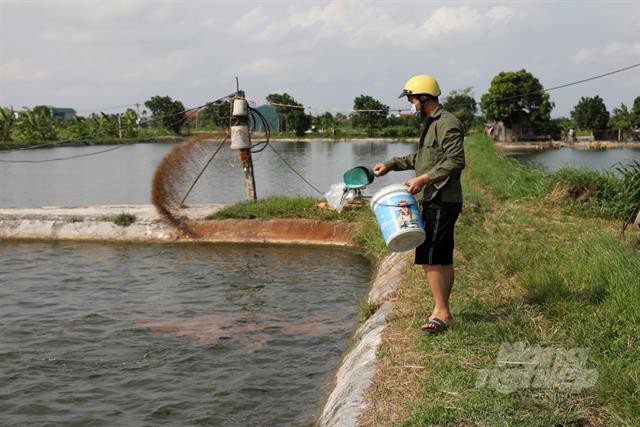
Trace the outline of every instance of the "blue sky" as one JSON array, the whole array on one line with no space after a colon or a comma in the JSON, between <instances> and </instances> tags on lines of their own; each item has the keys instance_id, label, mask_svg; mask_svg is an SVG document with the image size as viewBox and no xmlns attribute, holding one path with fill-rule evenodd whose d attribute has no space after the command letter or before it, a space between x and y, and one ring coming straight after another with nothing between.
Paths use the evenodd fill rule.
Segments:
<instances>
[{"instance_id":1,"label":"blue sky","mask_svg":"<svg viewBox=\"0 0 640 427\"><path fill-rule=\"evenodd\" d=\"M18 108L41 104L72 107L83 113L119 105L141 103L154 95L167 95L180 100L187 106L196 106L234 91L236 75L248 97L259 102L270 93L288 92L315 113L351 108L355 97L362 94L373 96L393 108L408 106L396 97L405 82L412 74L430 74L437 78L445 94L452 90L472 86L477 98L486 91L493 76L501 71L527 68L548 88L640 62L640 1L611 2L581 1L549 2L471 2L397 1L392 2L324 1L223 2L219 1L105 1L99 2L45 1L0 2L0 105ZM581 96L601 95L610 110L623 102L629 106L640 93L640 68L617 75L550 93L556 105L552 117L567 115Z\"/></svg>"}]
</instances>

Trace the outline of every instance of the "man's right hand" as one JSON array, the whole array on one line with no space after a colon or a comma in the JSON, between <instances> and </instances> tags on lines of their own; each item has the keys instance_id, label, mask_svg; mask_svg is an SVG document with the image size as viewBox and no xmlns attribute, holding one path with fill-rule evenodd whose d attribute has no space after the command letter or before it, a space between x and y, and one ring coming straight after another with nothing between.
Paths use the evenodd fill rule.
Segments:
<instances>
[{"instance_id":1,"label":"man's right hand","mask_svg":"<svg viewBox=\"0 0 640 427\"><path fill-rule=\"evenodd\" d=\"M389 169L382 163L377 163L374 167L373 172L374 170L374 174L378 177L386 175L389 171Z\"/></svg>"}]
</instances>

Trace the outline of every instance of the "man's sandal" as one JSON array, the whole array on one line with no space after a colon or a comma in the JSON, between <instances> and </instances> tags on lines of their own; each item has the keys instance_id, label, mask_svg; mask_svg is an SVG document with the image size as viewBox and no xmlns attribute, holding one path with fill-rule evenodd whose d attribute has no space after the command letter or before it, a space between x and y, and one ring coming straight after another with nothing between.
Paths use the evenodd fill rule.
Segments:
<instances>
[{"instance_id":1,"label":"man's sandal","mask_svg":"<svg viewBox=\"0 0 640 427\"><path fill-rule=\"evenodd\" d=\"M445 331L449 327L446 323L441 320L437 318L433 318L428 320L426 324L421 327L422 331L432 334L437 334Z\"/></svg>"}]
</instances>

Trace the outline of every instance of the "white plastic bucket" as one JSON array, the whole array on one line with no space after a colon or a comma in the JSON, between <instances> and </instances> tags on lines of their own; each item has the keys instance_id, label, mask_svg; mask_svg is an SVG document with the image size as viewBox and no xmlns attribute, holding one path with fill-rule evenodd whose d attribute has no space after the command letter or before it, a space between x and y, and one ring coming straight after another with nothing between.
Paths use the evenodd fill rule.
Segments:
<instances>
[{"instance_id":1,"label":"white plastic bucket","mask_svg":"<svg viewBox=\"0 0 640 427\"><path fill-rule=\"evenodd\" d=\"M396 184L381 188L372 198L370 206L374 212L387 246L392 252L401 252L413 249L420 245L426 238L424 226L416 200L407 190L406 186L402 184Z\"/></svg>"}]
</instances>

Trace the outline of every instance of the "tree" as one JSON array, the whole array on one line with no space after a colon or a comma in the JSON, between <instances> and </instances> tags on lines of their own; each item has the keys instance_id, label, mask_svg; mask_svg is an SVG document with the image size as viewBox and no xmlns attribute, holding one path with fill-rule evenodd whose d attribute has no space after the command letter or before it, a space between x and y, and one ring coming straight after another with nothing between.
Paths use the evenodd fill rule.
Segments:
<instances>
[{"instance_id":1,"label":"tree","mask_svg":"<svg viewBox=\"0 0 640 427\"><path fill-rule=\"evenodd\" d=\"M17 122L17 128L19 136L24 140L35 141L42 141L53 140L57 138L57 132L56 125L51 108L44 106L36 106L31 110L27 110L21 113Z\"/></svg>"},{"instance_id":2,"label":"tree","mask_svg":"<svg viewBox=\"0 0 640 427\"><path fill-rule=\"evenodd\" d=\"M368 135L373 135L375 129L380 129L385 125L389 111L389 107L371 96L361 95L354 99L353 110L366 110L364 111L356 111L352 117L352 123L353 127L366 127Z\"/></svg>"},{"instance_id":3,"label":"tree","mask_svg":"<svg viewBox=\"0 0 640 427\"><path fill-rule=\"evenodd\" d=\"M165 128L179 134L181 129L186 123L186 117L184 105L178 100L174 100L168 96L154 96L145 102L145 106L151 110L153 120L158 120L155 126Z\"/></svg>"},{"instance_id":4,"label":"tree","mask_svg":"<svg viewBox=\"0 0 640 427\"><path fill-rule=\"evenodd\" d=\"M322 115L317 117L317 122L319 126L323 131L325 133L330 133L331 135L335 135L336 129L338 125L338 121L330 112L326 112Z\"/></svg>"},{"instance_id":5,"label":"tree","mask_svg":"<svg viewBox=\"0 0 640 427\"><path fill-rule=\"evenodd\" d=\"M473 91L472 87L468 87L459 91L455 90L451 91L447 97L443 101L443 107L448 111L455 115L461 122L467 134L472 125L477 111L477 105L473 95Z\"/></svg>"},{"instance_id":6,"label":"tree","mask_svg":"<svg viewBox=\"0 0 640 427\"><path fill-rule=\"evenodd\" d=\"M608 124L613 129L632 130L634 126L634 122L632 113L628 110L627 106L623 102L619 107L614 108Z\"/></svg>"},{"instance_id":7,"label":"tree","mask_svg":"<svg viewBox=\"0 0 640 427\"><path fill-rule=\"evenodd\" d=\"M138 132L138 116L135 110L128 108L122 116L121 122L124 129L124 133L125 137L133 137L137 136Z\"/></svg>"},{"instance_id":8,"label":"tree","mask_svg":"<svg viewBox=\"0 0 640 427\"><path fill-rule=\"evenodd\" d=\"M0 141L11 141L11 131L15 123L15 119L14 112L12 108L5 108L3 106L0 110Z\"/></svg>"},{"instance_id":9,"label":"tree","mask_svg":"<svg viewBox=\"0 0 640 427\"><path fill-rule=\"evenodd\" d=\"M537 78L524 69L512 72L501 72L492 79L489 91L481 96L481 108L487 120L496 121L501 121L509 128L524 115L528 113L532 129L537 132L544 132L550 127L550 114L555 104L549 100L549 95L543 91L543 87Z\"/></svg>"},{"instance_id":10,"label":"tree","mask_svg":"<svg viewBox=\"0 0 640 427\"><path fill-rule=\"evenodd\" d=\"M230 115L231 103L228 101L222 101L217 103L208 105L199 111L199 119L200 123L199 126L207 126L228 128L230 125Z\"/></svg>"},{"instance_id":11,"label":"tree","mask_svg":"<svg viewBox=\"0 0 640 427\"><path fill-rule=\"evenodd\" d=\"M607 128L609 120L609 114L603 101L597 94L595 97L582 97L578 103L571 112L571 116L579 129L586 130L591 130L595 137L597 130L603 130Z\"/></svg>"},{"instance_id":12,"label":"tree","mask_svg":"<svg viewBox=\"0 0 640 427\"><path fill-rule=\"evenodd\" d=\"M310 115L305 114L303 105L297 102L293 97L286 93L281 94L270 94L266 97L267 101L273 105L282 119L281 131L286 131L290 129L294 130L297 136L303 136L305 131L310 127L312 119Z\"/></svg>"},{"instance_id":13,"label":"tree","mask_svg":"<svg viewBox=\"0 0 640 427\"><path fill-rule=\"evenodd\" d=\"M634 99L633 106L631 111L633 126L635 128L640 128L640 96L639 96Z\"/></svg>"}]
</instances>

